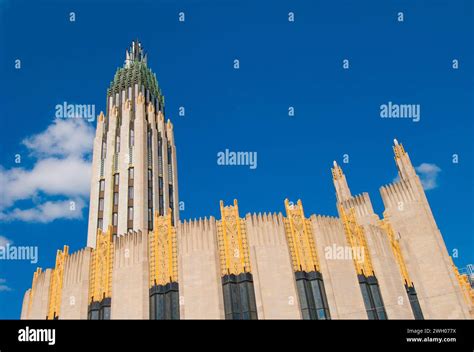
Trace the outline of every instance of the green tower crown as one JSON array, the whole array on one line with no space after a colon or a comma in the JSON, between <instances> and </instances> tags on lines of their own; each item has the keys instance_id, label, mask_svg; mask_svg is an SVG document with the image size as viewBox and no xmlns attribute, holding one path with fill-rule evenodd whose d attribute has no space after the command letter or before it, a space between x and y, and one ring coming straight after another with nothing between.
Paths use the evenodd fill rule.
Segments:
<instances>
[{"instance_id":1,"label":"green tower crown","mask_svg":"<svg viewBox=\"0 0 474 352\"><path fill-rule=\"evenodd\" d=\"M118 68L107 92L107 95L110 96L135 85L136 84L143 84L146 89L159 100L161 104L164 104L164 98L159 87L156 76L147 66L147 56L140 44L137 40L132 42L129 48L126 52L126 59L123 67Z\"/></svg>"}]
</instances>

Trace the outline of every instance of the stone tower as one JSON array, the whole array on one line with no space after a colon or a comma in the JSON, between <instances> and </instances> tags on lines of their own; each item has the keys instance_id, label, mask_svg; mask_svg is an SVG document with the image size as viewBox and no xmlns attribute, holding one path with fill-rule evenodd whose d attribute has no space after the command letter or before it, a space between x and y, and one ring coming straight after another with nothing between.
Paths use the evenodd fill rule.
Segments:
<instances>
[{"instance_id":1,"label":"stone tower","mask_svg":"<svg viewBox=\"0 0 474 352\"><path fill-rule=\"evenodd\" d=\"M165 103L155 75L147 66L147 56L138 41L133 41L126 53L126 59L123 67L119 67L108 90L106 114L101 113L98 119L93 149L93 156L87 246L95 248L98 228L104 231L111 225L113 235L122 235L132 231L141 231L145 233L153 229L154 214L165 215L171 210L173 224L177 223L179 218L178 203L178 190L176 152L172 125L170 121L165 122Z\"/></svg>"},{"instance_id":2,"label":"stone tower","mask_svg":"<svg viewBox=\"0 0 474 352\"><path fill-rule=\"evenodd\" d=\"M380 191L385 208L384 217L392 226L406 261L406 265L420 298L420 304L426 319L461 319L469 317L469 312L459 287L459 281L456 277L452 262L440 231L433 215L422 185L408 154L402 145L395 138L393 148L395 161L398 169L399 180L391 184L381 187Z\"/></svg>"}]
</instances>

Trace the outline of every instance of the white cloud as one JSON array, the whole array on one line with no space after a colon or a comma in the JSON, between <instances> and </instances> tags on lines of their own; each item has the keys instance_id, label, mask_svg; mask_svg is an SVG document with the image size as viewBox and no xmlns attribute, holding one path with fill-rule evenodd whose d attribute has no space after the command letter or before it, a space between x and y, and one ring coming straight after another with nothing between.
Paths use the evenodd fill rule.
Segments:
<instances>
[{"instance_id":1,"label":"white cloud","mask_svg":"<svg viewBox=\"0 0 474 352\"><path fill-rule=\"evenodd\" d=\"M65 157L70 157L72 156L81 157L85 154L90 153L94 132L90 125L88 125L81 119L56 119L44 132L24 139L22 143L30 150L31 154L40 157L50 156Z\"/></svg>"},{"instance_id":2,"label":"white cloud","mask_svg":"<svg viewBox=\"0 0 474 352\"><path fill-rule=\"evenodd\" d=\"M423 163L416 167L415 169L419 176L424 190L426 191L434 189L438 187L438 175L442 170L435 164ZM400 180L399 174L394 178L393 183L399 182Z\"/></svg>"},{"instance_id":3,"label":"white cloud","mask_svg":"<svg viewBox=\"0 0 474 352\"><path fill-rule=\"evenodd\" d=\"M438 176L441 170L437 165L428 163L423 163L415 168L420 177L421 182L425 191L434 189L438 187Z\"/></svg>"},{"instance_id":4,"label":"white cloud","mask_svg":"<svg viewBox=\"0 0 474 352\"><path fill-rule=\"evenodd\" d=\"M36 162L31 169L20 167L6 169L0 166L0 182L3 191L0 200L0 219L6 221L13 220L43 222L49 222L59 218L74 219L81 218L84 205L89 193L91 168L90 157L94 135L94 129L84 121L76 119L63 120L57 119L44 131L23 140L23 144L28 148L30 155L36 158ZM27 209L15 207L15 203L22 200L32 200L35 207ZM55 196L55 201L47 200L43 203L39 200L49 196ZM74 211L69 210L71 201L75 202L76 207Z\"/></svg>"},{"instance_id":5,"label":"white cloud","mask_svg":"<svg viewBox=\"0 0 474 352\"><path fill-rule=\"evenodd\" d=\"M70 197L73 196L87 196L89 191L90 183L90 162L76 157L68 157L64 159L49 158L37 161L33 168L29 170L21 168L16 168L8 170L0 169L0 181L4 189L3 196L0 200L0 208L11 207L17 200L30 199L40 193L55 196L62 195Z\"/></svg>"},{"instance_id":6,"label":"white cloud","mask_svg":"<svg viewBox=\"0 0 474 352\"><path fill-rule=\"evenodd\" d=\"M6 285L6 280L1 278L0 279L0 292L9 291L11 291L11 288Z\"/></svg>"},{"instance_id":7,"label":"white cloud","mask_svg":"<svg viewBox=\"0 0 474 352\"><path fill-rule=\"evenodd\" d=\"M34 222L47 223L59 219L82 219L82 211L85 206L84 200L80 199L74 200L52 201L47 201L36 206L37 207L26 209L20 209L16 208L7 213L0 216L1 220L3 216L7 220L18 220L28 222Z\"/></svg>"},{"instance_id":8,"label":"white cloud","mask_svg":"<svg viewBox=\"0 0 474 352\"><path fill-rule=\"evenodd\" d=\"M4 247L8 244L12 244L14 242L9 239L3 236L0 236L0 247Z\"/></svg>"}]
</instances>

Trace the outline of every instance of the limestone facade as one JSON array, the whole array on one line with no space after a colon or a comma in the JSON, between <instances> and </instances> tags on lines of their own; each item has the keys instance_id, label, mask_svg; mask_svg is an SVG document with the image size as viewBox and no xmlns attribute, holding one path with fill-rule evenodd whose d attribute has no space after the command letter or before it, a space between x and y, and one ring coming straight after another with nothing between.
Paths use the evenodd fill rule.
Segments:
<instances>
[{"instance_id":1,"label":"limestone facade","mask_svg":"<svg viewBox=\"0 0 474 352\"><path fill-rule=\"evenodd\" d=\"M65 251L54 269L37 270L30 289L24 295L21 319L43 319L50 315L62 319L88 319L92 304L108 304L105 315L113 319L149 319L156 301L150 301L151 291L177 304L180 319L223 319L228 315L229 299L224 288L227 278L243 274L245 286L238 286L245 303L253 302L249 309L260 319L300 319L307 316L312 293L320 306L317 313L332 319L368 319L368 300L388 319L415 319L416 311L406 289L416 290L416 301L425 319L470 319L474 313L474 294L452 262L420 181L403 146L395 140L394 153L400 181L379 188L385 208L382 219L375 213L368 193L353 196L341 167L334 162L332 172L339 218L316 215L305 216L301 201L293 205L285 201L285 213L264 213L239 215L237 201L228 207L221 204L221 217L180 221L179 214L176 150L172 123L164 119L164 99L139 43L135 42L127 52L125 66L119 69L108 91L106 114L99 115L93 149L92 172L87 247L71 254ZM364 277L372 283L372 299L363 294ZM159 290L170 290L170 295Z\"/></svg>"}]
</instances>

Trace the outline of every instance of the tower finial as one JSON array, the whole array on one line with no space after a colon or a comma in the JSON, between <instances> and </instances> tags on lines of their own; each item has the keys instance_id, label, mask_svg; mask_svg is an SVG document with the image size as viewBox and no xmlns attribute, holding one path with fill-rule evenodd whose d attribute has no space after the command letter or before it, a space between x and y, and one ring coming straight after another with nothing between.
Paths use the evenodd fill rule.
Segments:
<instances>
[{"instance_id":1,"label":"tower finial","mask_svg":"<svg viewBox=\"0 0 474 352\"><path fill-rule=\"evenodd\" d=\"M343 172L341 168L334 159L333 164L333 168L331 169L334 181L342 177L343 176Z\"/></svg>"},{"instance_id":2,"label":"tower finial","mask_svg":"<svg viewBox=\"0 0 474 352\"><path fill-rule=\"evenodd\" d=\"M133 40L129 48L126 52L126 58L124 66L125 68L129 68L133 62L143 62L146 66L147 62L147 56L143 49L142 50L142 46L140 42L137 37L137 39Z\"/></svg>"},{"instance_id":3,"label":"tower finial","mask_svg":"<svg viewBox=\"0 0 474 352\"><path fill-rule=\"evenodd\" d=\"M401 157L406 154L406 153L402 144L399 143L397 139L394 139L394 144L393 148L395 156L396 159Z\"/></svg>"},{"instance_id":4,"label":"tower finial","mask_svg":"<svg viewBox=\"0 0 474 352\"><path fill-rule=\"evenodd\" d=\"M333 182L335 187L337 200L340 202L344 201L352 197L350 190L347 183L346 178L343 172L341 167L339 166L335 160L333 162L333 168L331 168L331 170L333 178Z\"/></svg>"}]
</instances>

